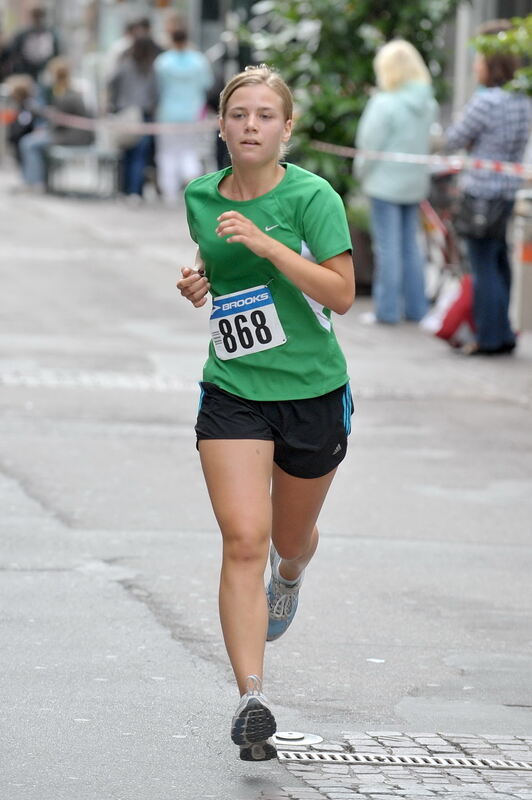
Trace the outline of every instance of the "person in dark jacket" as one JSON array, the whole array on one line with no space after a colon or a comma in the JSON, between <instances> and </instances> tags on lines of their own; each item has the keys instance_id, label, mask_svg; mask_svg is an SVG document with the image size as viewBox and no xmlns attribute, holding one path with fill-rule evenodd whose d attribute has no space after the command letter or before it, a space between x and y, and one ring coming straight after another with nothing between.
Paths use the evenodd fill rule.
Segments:
<instances>
[{"instance_id":1,"label":"person in dark jacket","mask_svg":"<svg viewBox=\"0 0 532 800\"><path fill-rule=\"evenodd\" d=\"M37 80L50 61L60 53L60 45L58 36L55 30L46 24L46 10L39 5L30 10L30 25L17 33L14 37L10 46L10 57L13 72L27 74Z\"/></svg>"},{"instance_id":2,"label":"person in dark jacket","mask_svg":"<svg viewBox=\"0 0 532 800\"><path fill-rule=\"evenodd\" d=\"M131 47L120 60L108 84L108 103L110 112L115 113L133 107L138 108L144 121L152 122L158 96L158 91L153 64L156 54L151 37L140 37L135 39ZM122 174L124 195L141 198L143 190L145 169L150 159L152 140L151 135L143 135L131 146L124 148L122 159Z\"/></svg>"},{"instance_id":3,"label":"person in dark jacket","mask_svg":"<svg viewBox=\"0 0 532 800\"><path fill-rule=\"evenodd\" d=\"M495 223L484 234L471 230L472 235L465 235L473 279L473 312L476 330L476 342L463 350L468 355L495 355L513 352L516 344L516 337L509 320L509 307L511 283L511 269L506 238L507 224L511 216L516 192L523 181L518 176L490 171L466 170L461 179L461 191L473 203L483 200L485 209L491 206L490 216L496 215ZM507 91L504 87L512 78L519 64L515 56L501 53L485 56L477 52L474 68L478 88L464 109L461 118L445 132L446 150L466 149L473 157L519 163L524 155L532 121L532 103L526 95ZM485 24L479 33L490 34L509 29L509 21L500 20ZM466 219L456 222L468 224Z\"/></svg>"},{"instance_id":4,"label":"person in dark jacket","mask_svg":"<svg viewBox=\"0 0 532 800\"><path fill-rule=\"evenodd\" d=\"M12 59L10 45L1 27L1 22L0 24L0 84L7 79L12 73L12 67L11 63Z\"/></svg>"}]
</instances>

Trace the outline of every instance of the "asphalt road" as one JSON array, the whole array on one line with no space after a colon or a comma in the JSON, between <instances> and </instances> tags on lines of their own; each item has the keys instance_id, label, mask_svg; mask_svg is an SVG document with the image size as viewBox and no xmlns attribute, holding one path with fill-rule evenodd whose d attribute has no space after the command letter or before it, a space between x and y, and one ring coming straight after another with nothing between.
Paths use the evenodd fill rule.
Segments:
<instances>
[{"instance_id":1,"label":"asphalt road","mask_svg":"<svg viewBox=\"0 0 532 800\"><path fill-rule=\"evenodd\" d=\"M216 616L220 541L201 476L192 433L209 313L182 302L174 288L178 265L190 263L193 252L181 209L129 208L118 203L9 195L9 176L0 172L0 272L2 292L0 323L0 715L0 794L6 800L197 800L258 800L298 781L279 764L247 765L238 760L227 730L237 699ZM359 319L369 302L363 298L335 325L349 362L356 407L350 452L338 475L322 515L320 550L306 577L299 614L288 635L267 649L265 690L276 709L279 729L305 731L340 740L343 731L383 729L519 735L532 733L531 657L532 653L532 333L523 334L518 355L497 360L463 359L410 324L394 329L362 326Z\"/></svg>"}]
</instances>

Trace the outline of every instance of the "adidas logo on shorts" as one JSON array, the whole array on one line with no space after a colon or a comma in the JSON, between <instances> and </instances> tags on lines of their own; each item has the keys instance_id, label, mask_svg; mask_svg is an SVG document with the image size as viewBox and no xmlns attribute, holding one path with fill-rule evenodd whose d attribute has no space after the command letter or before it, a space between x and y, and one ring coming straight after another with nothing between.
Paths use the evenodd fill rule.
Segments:
<instances>
[{"instance_id":1,"label":"adidas logo on shorts","mask_svg":"<svg viewBox=\"0 0 532 800\"><path fill-rule=\"evenodd\" d=\"M342 448L340 443L338 443L332 454L333 455L335 455L340 452Z\"/></svg>"}]
</instances>

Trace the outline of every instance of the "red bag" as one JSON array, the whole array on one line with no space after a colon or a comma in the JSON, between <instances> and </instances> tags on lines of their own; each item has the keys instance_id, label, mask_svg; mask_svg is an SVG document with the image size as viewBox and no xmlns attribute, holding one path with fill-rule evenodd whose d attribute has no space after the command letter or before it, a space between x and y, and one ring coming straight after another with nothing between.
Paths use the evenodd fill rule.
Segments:
<instances>
[{"instance_id":1,"label":"red bag","mask_svg":"<svg viewBox=\"0 0 532 800\"><path fill-rule=\"evenodd\" d=\"M434 306L423 319L420 324L423 329L448 342L455 347L459 347L474 340L474 334L475 328L473 314L473 287L472 276L468 274L448 285L440 294Z\"/></svg>"},{"instance_id":2,"label":"red bag","mask_svg":"<svg viewBox=\"0 0 532 800\"><path fill-rule=\"evenodd\" d=\"M464 275L460 281L460 291L455 301L451 304L443 318L440 329L434 334L440 338L448 341L456 337L461 326L466 325L472 333L475 329L473 314L473 284L471 275Z\"/></svg>"}]
</instances>

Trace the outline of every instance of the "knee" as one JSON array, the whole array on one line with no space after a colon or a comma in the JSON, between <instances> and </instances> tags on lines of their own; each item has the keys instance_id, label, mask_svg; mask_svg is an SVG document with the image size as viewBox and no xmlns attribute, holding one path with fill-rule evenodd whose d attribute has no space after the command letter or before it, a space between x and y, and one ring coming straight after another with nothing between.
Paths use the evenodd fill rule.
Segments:
<instances>
[{"instance_id":1,"label":"knee","mask_svg":"<svg viewBox=\"0 0 532 800\"><path fill-rule=\"evenodd\" d=\"M223 537L223 555L224 563L230 563L234 565L249 566L249 567L256 566L263 571L268 551L269 533L265 531L250 532L249 528L245 530L233 529L230 531L225 531Z\"/></svg>"}]
</instances>

